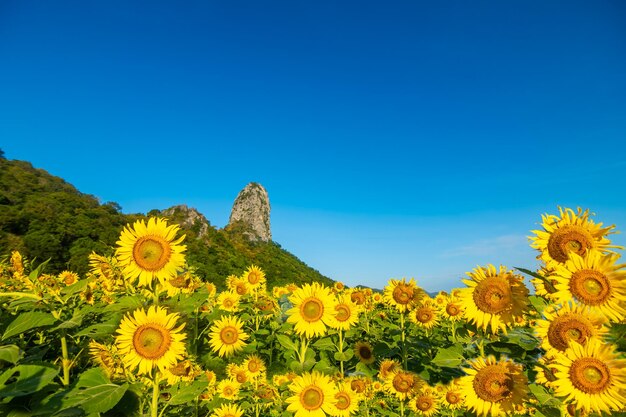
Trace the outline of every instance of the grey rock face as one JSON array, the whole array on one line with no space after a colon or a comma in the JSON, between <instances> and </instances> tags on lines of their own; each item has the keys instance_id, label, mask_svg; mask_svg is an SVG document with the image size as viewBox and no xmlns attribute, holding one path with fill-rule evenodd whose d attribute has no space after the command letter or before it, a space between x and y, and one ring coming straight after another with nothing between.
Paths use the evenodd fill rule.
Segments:
<instances>
[{"instance_id":1,"label":"grey rock face","mask_svg":"<svg viewBox=\"0 0 626 417\"><path fill-rule=\"evenodd\" d=\"M198 237L203 237L207 234L209 225L210 224L206 217L194 208L190 208L186 205L177 205L167 209L162 212L164 216L169 217L182 218L182 220L177 222L182 226L188 228L192 228L195 226L199 226Z\"/></svg>"},{"instance_id":2,"label":"grey rock face","mask_svg":"<svg viewBox=\"0 0 626 417\"><path fill-rule=\"evenodd\" d=\"M270 205L268 193L262 185L252 182L247 185L238 195L234 202L229 221L229 226L236 222L241 222L247 227L246 235L252 240L270 241L272 239L270 225Z\"/></svg>"}]
</instances>

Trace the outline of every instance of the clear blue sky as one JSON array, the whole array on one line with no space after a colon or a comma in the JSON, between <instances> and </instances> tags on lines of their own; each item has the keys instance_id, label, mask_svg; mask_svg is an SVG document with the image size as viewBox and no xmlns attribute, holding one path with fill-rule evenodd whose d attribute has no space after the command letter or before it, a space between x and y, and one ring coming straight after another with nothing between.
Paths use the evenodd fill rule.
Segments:
<instances>
[{"instance_id":1,"label":"clear blue sky","mask_svg":"<svg viewBox=\"0 0 626 417\"><path fill-rule=\"evenodd\" d=\"M124 212L141 212L183 203L200 209L217 227L225 226L236 193L251 180L262 183L271 195L273 239L322 273L347 283L382 287L389 278L414 277L429 291L459 286L465 272L487 263L535 267L534 257L525 240L545 212L555 213L557 205L588 207L597 213L596 220L626 228L626 4L621 1L444 1L440 2L298 1L56 1L0 0L0 145L9 159L27 160L75 185L79 190L122 205ZM613 240L626 245L623 234Z\"/></svg>"}]
</instances>

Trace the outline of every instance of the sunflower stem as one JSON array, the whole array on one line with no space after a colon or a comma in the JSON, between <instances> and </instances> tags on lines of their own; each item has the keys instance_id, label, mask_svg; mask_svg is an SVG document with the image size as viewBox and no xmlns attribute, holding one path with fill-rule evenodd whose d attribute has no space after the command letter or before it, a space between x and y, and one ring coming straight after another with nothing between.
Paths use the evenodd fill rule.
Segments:
<instances>
[{"instance_id":1,"label":"sunflower stem","mask_svg":"<svg viewBox=\"0 0 626 417\"><path fill-rule=\"evenodd\" d=\"M300 359L300 363L303 367L305 361L306 353L308 346L308 340L306 336L302 336L301 339L301 343L299 355Z\"/></svg>"},{"instance_id":2,"label":"sunflower stem","mask_svg":"<svg viewBox=\"0 0 626 417\"><path fill-rule=\"evenodd\" d=\"M71 362L69 359L67 344L67 340L64 334L61 338L62 357L63 375L62 382L64 386L69 386L70 382L70 370Z\"/></svg>"},{"instance_id":3,"label":"sunflower stem","mask_svg":"<svg viewBox=\"0 0 626 417\"><path fill-rule=\"evenodd\" d=\"M404 417L404 400L401 400L400 403L400 415L403 417Z\"/></svg>"},{"instance_id":4,"label":"sunflower stem","mask_svg":"<svg viewBox=\"0 0 626 417\"><path fill-rule=\"evenodd\" d=\"M158 370L154 370L153 383L153 391L151 407L151 417L158 417L158 404L160 392L159 391Z\"/></svg>"},{"instance_id":5,"label":"sunflower stem","mask_svg":"<svg viewBox=\"0 0 626 417\"><path fill-rule=\"evenodd\" d=\"M402 356L403 364L405 371L407 368L407 361L408 363L406 344L405 322L405 316L404 312L401 312L400 316L401 332L402 352Z\"/></svg>"},{"instance_id":6,"label":"sunflower stem","mask_svg":"<svg viewBox=\"0 0 626 417\"><path fill-rule=\"evenodd\" d=\"M338 332L339 336L339 351L343 359L343 330L339 328ZM343 379L344 375L344 362L342 358L340 361L340 368L341 376Z\"/></svg>"}]
</instances>

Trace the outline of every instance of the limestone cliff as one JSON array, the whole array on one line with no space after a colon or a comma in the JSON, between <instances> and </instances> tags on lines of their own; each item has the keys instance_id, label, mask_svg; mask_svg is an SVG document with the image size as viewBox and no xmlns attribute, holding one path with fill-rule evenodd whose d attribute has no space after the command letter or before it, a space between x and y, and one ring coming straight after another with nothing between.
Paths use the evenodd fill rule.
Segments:
<instances>
[{"instance_id":1,"label":"limestone cliff","mask_svg":"<svg viewBox=\"0 0 626 417\"><path fill-rule=\"evenodd\" d=\"M270 205L268 193L264 187L258 183L252 182L247 185L238 195L234 202L229 219L229 227L238 224L244 226L246 236L251 240L272 241L270 225Z\"/></svg>"}]
</instances>

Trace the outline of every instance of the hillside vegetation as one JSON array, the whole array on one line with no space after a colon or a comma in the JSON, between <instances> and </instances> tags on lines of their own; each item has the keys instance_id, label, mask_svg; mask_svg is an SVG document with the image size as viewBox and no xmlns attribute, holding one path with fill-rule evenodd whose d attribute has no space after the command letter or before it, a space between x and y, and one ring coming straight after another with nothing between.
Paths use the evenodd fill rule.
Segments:
<instances>
[{"instance_id":1,"label":"hillside vegetation","mask_svg":"<svg viewBox=\"0 0 626 417\"><path fill-rule=\"evenodd\" d=\"M0 152L0 256L6 256L16 249L37 263L50 259L46 269L53 274L69 269L83 275L88 269L88 254L94 251L100 254L109 254L124 226L146 216L142 214L123 214L118 204L113 202L102 203L94 196L80 192L74 186L42 169L34 168L29 162L5 159ZM290 282L299 283L317 281L328 283L333 281L308 266L274 242L251 242L244 235L246 224L238 224L225 229L218 229L207 222L200 221L192 224L181 225L181 233L186 234L187 256L188 262L202 279L213 282L221 288L226 277L231 274L240 275L250 264L256 264L266 272L269 285L282 285ZM186 213L175 208L168 212L168 220L182 224ZM163 215L161 211L153 210L148 215Z\"/></svg>"}]
</instances>

